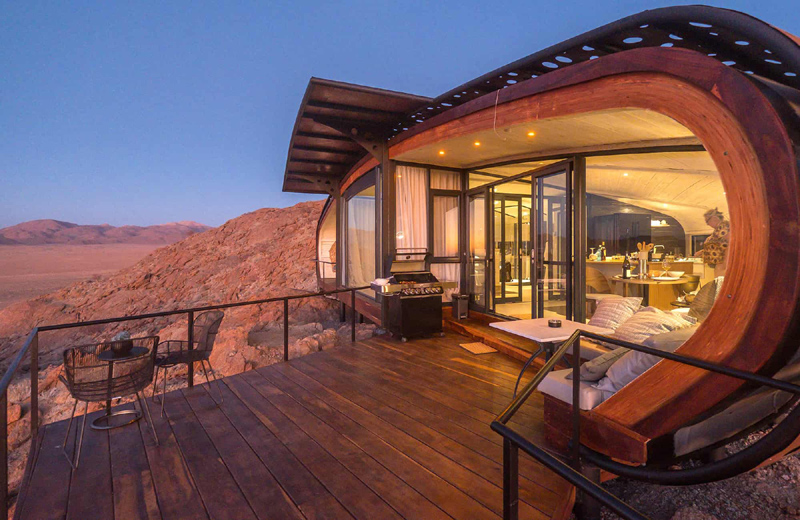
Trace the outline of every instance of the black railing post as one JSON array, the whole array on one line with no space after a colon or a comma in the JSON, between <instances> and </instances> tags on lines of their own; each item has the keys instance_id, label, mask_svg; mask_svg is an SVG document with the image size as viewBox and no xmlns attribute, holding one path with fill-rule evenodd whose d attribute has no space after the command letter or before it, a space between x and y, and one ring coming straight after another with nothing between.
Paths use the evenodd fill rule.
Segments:
<instances>
[{"instance_id":1,"label":"black railing post","mask_svg":"<svg viewBox=\"0 0 800 520\"><path fill-rule=\"evenodd\" d=\"M352 312L351 319L351 342L356 342L356 290L352 288L351 293L351 308Z\"/></svg>"},{"instance_id":2,"label":"black railing post","mask_svg":"<svg viewBox=\"0 0 800 520\"><path fill-rule=\"evenodd\" d=\"M194 347L193 327L194 325L194 312L189 310L188 315L188 321L187 325L188 329L187 331L188 349L193 351ZM188 366L188 372L187 377L188 381L188 385L190 388L193 387L194 373L194 364L191 362L187 364ZM166 372L165 375L166 378Z\"/></svg>"},{"instance_id":3,"label":"black railing post","mask_svg":"<svg viewBox=\"0 0 800 520\"><path fill-rule=\"evenodd\" d=\"M518 493L519 489L518 476L518 447L505 437L503 443L503 520L518 520Z\"/></svg>"},{"instance_id":4,"label":"black railing post","mask_svg":"<svg viewBox=\"0 0 800 520\"><path fill-rule=\"evenodd\" d=\"M572 401L573 405L572 414L572 437L573 441L572 452L572 465L575 470L581 472L580 451L581 420L580 411L580 332L579 330L577 340L573 345L572 349L573 355L573 370Z\"/></svg>"},{"instance_id":5,"label":"black railing post","mask_svg":"<svg viewBox=\"0 0 800 520\"><path fill-rule=\"evenodd\" d=\"M284 347L284 361L289 361L289 302L288 298L283 300L283 325Z\"/></svg>"},{"instance_id":6,"label":"black railing post","mask_svg":"<svg viewBox=\"0 0 800 520\"><path fill-rule=\"evenodd\" d=\"M30 366L31 390L30 403L30 412L31 416L30 423L31 441L35 442L38 430L39 417L38 394L39 360L39 353L38 332L37 330L32 339L30 346L30 353L31 357Z\"/></svg>"}]
</instances>

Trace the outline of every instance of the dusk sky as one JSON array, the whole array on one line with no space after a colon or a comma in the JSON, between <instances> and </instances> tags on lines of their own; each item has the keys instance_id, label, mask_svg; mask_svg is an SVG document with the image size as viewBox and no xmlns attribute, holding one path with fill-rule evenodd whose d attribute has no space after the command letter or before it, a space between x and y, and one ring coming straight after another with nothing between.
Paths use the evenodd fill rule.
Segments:
<instances>
[{"instance_id":1,"label":"dusk sky","mask_svg":"<svg viewBox=\"0 0 800 520\"><path fill-rule=\"evenodd\" d=\"M143 225L191 219L214 226L260 207L286 206L315 197L280 192L288 144L301 98L311 76L434 96L495 68L560 41L642 10L680 3L635 1L403 2L374 0L355 2L74 2L0 2L0 228L33 219L51 218L84 224ZM716 2L712 5L744 11L795 34L800 34L800 11L795 0Z\"/></svg>"}]
</instances>

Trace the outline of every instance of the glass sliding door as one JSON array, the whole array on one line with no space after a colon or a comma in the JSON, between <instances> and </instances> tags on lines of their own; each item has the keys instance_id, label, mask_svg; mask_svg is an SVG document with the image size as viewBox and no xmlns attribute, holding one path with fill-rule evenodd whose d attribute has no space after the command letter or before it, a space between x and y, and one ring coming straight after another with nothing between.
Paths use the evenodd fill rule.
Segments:
<instances>
[{"instance_id":1,"label":"glass sliding door","mask_svg":"<svg viewBox=\"0 0 800 520\"><path fill-rule=\"evenodd\" d=\"M531 231L531 194L532 190L531 177L525 177L494 186L492 207L494 256L493 275L494 312L508 316L526 319L531 317L532 292L530 275Z\"/></svg>"},{"instance_id":2,"label":"glass sliding door","mask_svg":"<svg viewBox=\"0 0 800 520\"><path fill-rule=\"evenodd\" d=\"M489 273L488 262L486 216L486 209L487 197L485 191L468 196L468 258L466 263L467 273L467 281L473 303L478 307L484 309L490 308L487 299L487 285L489 281L487 277Z\"/></svg>"},{"instance_id":3,"label":"glass sliding door","mask_svg":"<svg viewBox=\"0 0 800 520\"><path fill-rule=\"evenodd\" d=\"M533 264L536 281L535 313L537 317L572 319L572 313L572 202L569 179L569 170L536 176L534 189L535 207L535 252Z\"/></svg>"}]
</instances>

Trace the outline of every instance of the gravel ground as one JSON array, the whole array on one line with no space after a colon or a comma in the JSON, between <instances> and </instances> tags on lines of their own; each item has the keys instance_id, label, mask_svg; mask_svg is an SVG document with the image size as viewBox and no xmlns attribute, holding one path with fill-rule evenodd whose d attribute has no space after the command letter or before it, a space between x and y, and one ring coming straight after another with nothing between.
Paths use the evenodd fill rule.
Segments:
<instances>
[{"instance_id":1,"label":"gravel ground","mask_svg":"<svg viewBox=\"0 0 800 520\"><path fill-rule=\"evenodd\" d=\"M654 520L779 520L800 519L800 455L795 454L764 468L723 481L701 485L684 487L658 486L619 478L605 484L606 489ZM729 453L737 451L758 439L763 433L755 433L728 448ZM604 509L602 520L612 520L620 517Z\"/></svg>"}]
</instances>

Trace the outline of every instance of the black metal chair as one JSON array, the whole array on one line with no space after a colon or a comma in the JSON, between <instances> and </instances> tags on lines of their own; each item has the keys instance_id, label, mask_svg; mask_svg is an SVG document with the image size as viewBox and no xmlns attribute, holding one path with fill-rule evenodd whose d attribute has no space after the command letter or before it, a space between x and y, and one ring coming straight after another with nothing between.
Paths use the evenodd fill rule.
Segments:
<instances>
[{"instance_id":1,"label":"black metal chair","mask_svg":"<svg viewBox=\"0 0 800 520\"><path fill-rule=\"evenodd\" d=\"M197 316L193 323L193 348L189 349L189 342L185 340L169 340L161 342L158 346L158 353L156 359L156 371L153 389L153 397L155 395L159 372L163 368L163 390L161 396L161 416L163 417L167 377L167 369L176 365L200 362L206 377L206 381L210 385L209 375L205 363L211 372L211 378L219 385L210 362L210 356L212 352L215 339L225 314L221 311L207 311ZM220 402L222 402L222 390L219 386Z\"/></svg>"},{"instance_id":2,"label":"black metal chair","mask_svg":"<svg viewBox=\"0 0 800 520\"><path fill-rule=\"evenodd\" d=\"M89 402L110 402L112 398L122 397L135 394L141 411L125 410L107 414L99 419L104 419L110 422L110 418L130 414L135 415L128 424L138 419L145 411L155 440L158 445L158 439L147 402L142 397L140 393L152 382L153 378L158 341L158 335L127 340L77 346L65 350L63 354L64 366L64 374L59 377L75 400L64 441L61 449L74 469L78 467L86 424ZM86 403L77 451L71 459L67 452L67 441L79 400ZM122 343L131 343L133 348L147 348L146 354L128 358L107 360L100 357L105 352L113 350ZM108 429L116 426L96 426L97 419L91 426L96 429Z\"/></svg>"}]
</instances>

